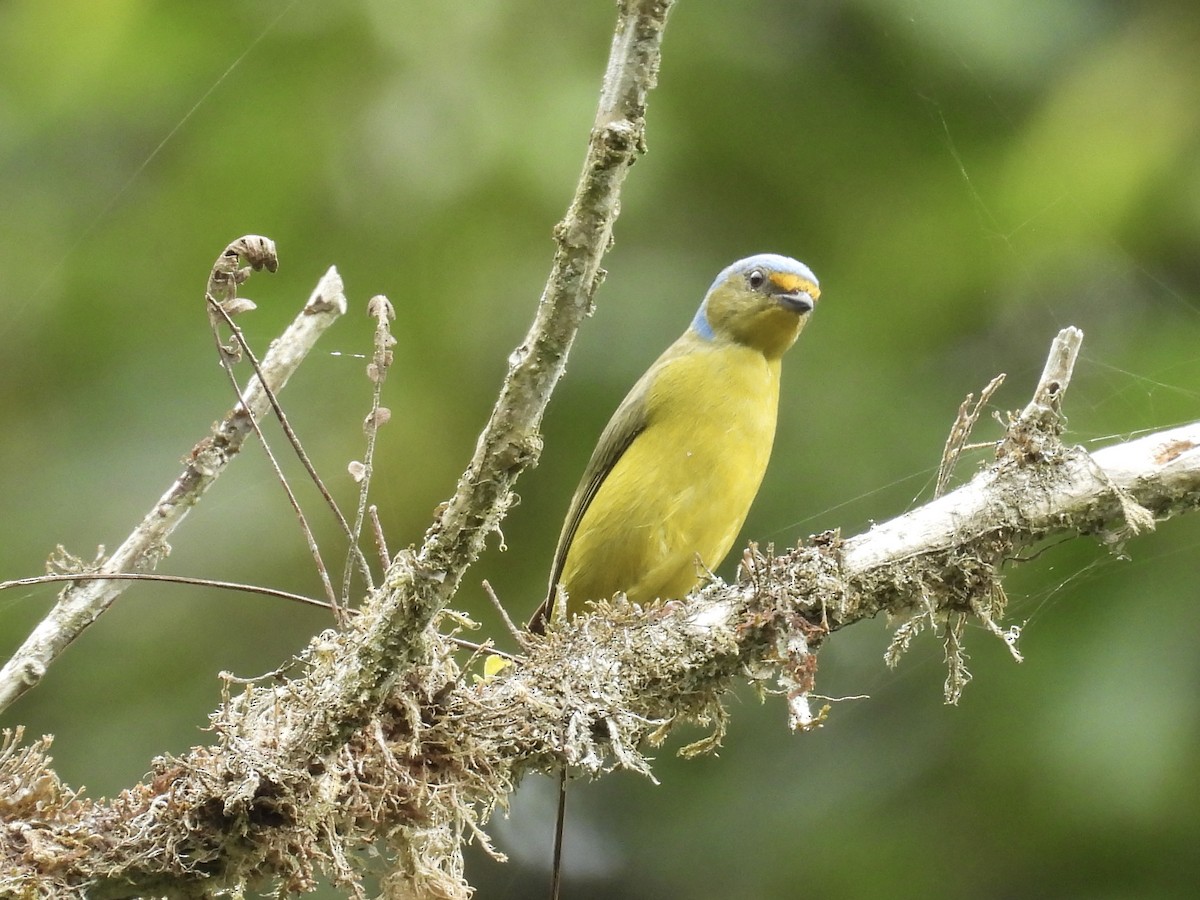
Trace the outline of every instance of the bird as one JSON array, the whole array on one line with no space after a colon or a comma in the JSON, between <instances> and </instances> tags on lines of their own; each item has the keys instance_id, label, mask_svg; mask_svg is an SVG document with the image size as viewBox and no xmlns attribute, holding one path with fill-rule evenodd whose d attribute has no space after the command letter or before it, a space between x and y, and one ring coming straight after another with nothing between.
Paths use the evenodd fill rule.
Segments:
<instances>
[{"instance_id":1,"label":"bird","mask_svg":"<svg viewBox=\"0 0 1200 900\"><path fill-rule=\"evenodd\" d=\"M551 617L578 615L589 601L607 600L619 592L638 605L683 597L723 561L741 529L767 468L776 428L782 355L796 342L820 295L818 279L806 265L786 256L764 252L737 261L718 273L686 331L655 361L624 398L603 431L572 498L554 553L547 596L530 621L530 630L541 633Z\"/></svg>"},{"instance_id":2,"label":"bird","mask_svg":"<svg viewBox=\"0 0 1200 900\"><path fill-rule=\"evenodd\" d=\"M529 622L530 631L543 634L550 621L581 614L589 601L607 600L619 592L638 605L682 598L724 560L743 524L765 474L776 430L782 356L796 342L821 294L817 278L806 265L789 257L765 252L736 261L717 275L685 332L649 367L621 402L602 433L571 500L554 554L546 597ZM557 900L560 891L567 777L565 766L560 773L550 897Z\"/></svg>"}]
</instances>

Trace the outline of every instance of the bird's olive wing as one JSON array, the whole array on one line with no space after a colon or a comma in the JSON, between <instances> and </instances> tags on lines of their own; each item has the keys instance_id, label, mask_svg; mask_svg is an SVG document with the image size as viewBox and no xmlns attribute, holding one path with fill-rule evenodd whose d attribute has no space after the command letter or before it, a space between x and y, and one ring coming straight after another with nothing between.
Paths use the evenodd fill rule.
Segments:
<instances>
[{"instance_id":1,"label":"bird's olive wing","mask_svg":"<svg viewBox=\"0 0 1200 900\"><path fill-rule=\"evenodd\" d=\"M645 393L640 382L617 409L601 436L572 499L555 552L547 597L532 616L529 628L534 631L542 631L550 614L567 555L580 522L609 474L635 439L645 428L647 423Z\"/></svg>"}]
</instances>

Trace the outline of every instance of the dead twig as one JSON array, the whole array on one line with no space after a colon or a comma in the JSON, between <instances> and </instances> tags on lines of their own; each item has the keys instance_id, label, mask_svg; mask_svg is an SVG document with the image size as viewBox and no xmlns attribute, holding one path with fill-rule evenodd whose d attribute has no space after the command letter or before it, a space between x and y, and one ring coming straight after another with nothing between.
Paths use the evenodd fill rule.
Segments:
<instances>
[{"instance_id":1,"label":"dead twig","mask_svg":"<svg viewBox=\"0 0 1200 900\"><path fill-rule=\"evenodd\" d=\"M167 551L169 536L238 453L251 430L250 419L259 417L270 407L266 391L279 392L318 339L346 311L341 280L332 266L322 277L298 316L272 347L260 365L260 373L243 393L243 402L234 407L190 453L183 471L113 554L98 565L96 574L137 572L153 568ZM96 578L71 585L62 592L57 603L0 671L0 711L39 682L53 660L109 607L128 582ZM269 256L262 263L270 271ZM238 271L235 259L228 265Z\"/></svg>"}]
</instances>

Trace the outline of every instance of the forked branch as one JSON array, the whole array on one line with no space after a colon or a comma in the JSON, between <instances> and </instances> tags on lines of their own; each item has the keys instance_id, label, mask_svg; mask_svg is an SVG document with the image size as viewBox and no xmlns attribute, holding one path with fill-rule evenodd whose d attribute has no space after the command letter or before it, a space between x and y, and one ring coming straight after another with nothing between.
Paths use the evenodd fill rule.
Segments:
<instances>
[{"instance_id":1,"label":"forked branch","mask_svg":"<svg viewBox=\"0 0 1200 900\"><path fill-rule=\"evenodd\" d=\"M268 393L256 377L244 392L245 404L236 404L203 440L193 448L181 473L134 530L111 555L83 571L88 575L151 571L169 550L168 539L192 508L238 454L257 420L269 411ZM0 711L38 684L53 660L109 607L125 588L129 581L92 578L69 585L60 595L57 603L0 671ZM263 359L261 369L268 385L275 393L282 389L318 339L347 310L341 280L335 268L330 268L318 283L300 313ZM251 269L239 266L239 255L250 250L251 268L275 269L274 245L262 238L243 238L228 247L214 267L214 278L220 273L230 285L244 282Z\"/></svg>"}]
</instances>

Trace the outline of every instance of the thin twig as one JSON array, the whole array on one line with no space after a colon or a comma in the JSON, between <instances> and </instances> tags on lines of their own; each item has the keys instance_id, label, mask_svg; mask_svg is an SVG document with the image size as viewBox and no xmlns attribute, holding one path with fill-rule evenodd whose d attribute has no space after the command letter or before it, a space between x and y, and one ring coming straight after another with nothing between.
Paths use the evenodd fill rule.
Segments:
<instances>
[{"instance_id":1,"label":"thin twig","mask_svg":"<svg viewBox=\"0 0 1200 900\"><path fill-rule=\"evenodd\" d=\"M378 514L378 508L374 505L370 505L368 509L377 552L382 566L385 570L391 566L391 559L382 526Z\"/></svg>"},{"instance_id":2,"label":"thin twig","mask_svg":"<svg viewBox=\"0 0 1200 900\"><path fill-rule=\"evenodd\" d=\"M482 643L474 642L455 636L448 636L447 639L461 648L471 650L475 656L486 653L514 662L519 662L524 658L519 654L515 654L500 650L489 640Z\"/></svg>"},{"instance_id":3,"label":"thin twig","mask_svg":"<svg viewBox=\"0 0 1200 900\"><path fill-rule=\"evenodd\" d=\"M526 633L518 628L497 596L489 581L485 579L482 583L485 593L496 610L510 633L522 648L527 647Z\"/></svg>"},{"instance_id":4,"label":"thin twig","mask_svg":"<svg viewBox=\"0 0 1200 900\"><path fill-rule=\"evenodd\" d=\"M352 569L350 554L357 553L362 558L359 542L365 517L373 467L374 456L379 427L390 419L390 411L381 406L383 384L393 359L392 347L397 343L391 333L389 323L395 315L392 305L384 295L378 295L369 300L368 311L376 320L373 356L367 368L368 377L373 384L371 410L365 421L366 446L363 461L356 465L352 463L352 473L359 482L359 498L354 523L351 529L347 560L345 564L342 591L342 602L345 607L349 602ZM365 576L367 590L374 590L368 569Z\"/></svg>"},{"instance_id":5,"label":"thin twig","mask_svg":"<svg viewBox=\"0 0 1200 900\"><path fill-rule=\"evenodd\" d=\"M258 437L268 461L286 495L300 526L334 615L340 624L343 620L335 592L314 535L301 506L292 489L256 417L249 414L251 428ZM223 319L231 331L235 344L250 360L255 372L259 372L258 363L243 336L227 309L210 294L205 297L211 311ZM218 348L220 363L236 395L242 400L242 392L233 369L233 357L222 344L214 321L213 336ZM269 401L294 448L302 454L299 442L292 431L273 393L267 390Z\"/></svg>"},{"instance_id":6,"label":"thin twig","mask_svg":"<svg viewBox=\"0 0 1200 900\"><path fill-rule=\"evenodd\" d=\"M967 449L967 442L984 408L990 401L993 395L1003 383L1006 376L1002 373L993 378L981 392L978 402L973 404L974 397L973 393L969 393L960 406L955 421L947 438L937 476L934 492L935 497L941 496L945 491L962 452Z\"/></svg>"},{"instance_id":7,"label":"thin twig","mask_svg":"<svg viewBox=\"0 0 1200 900\"><path fill-rule=\"evenodd\" d=\"M0 591L18 587L26 587L52 583L69 583L100 580L125 581L144 581L192 585L261 595L331 610L329 602L277 589L255 585L202 578L154 573L125 573L107 572L102 574L94 572L85 573L64 573L30 577L0 582Z\"/></svg>"},{"instance_id":8,"label":"thin twig","mask_svg":"<svg viewBox=\"0 0 1200 900\"><path fill-rule=\"evenodd\" d=\"M249 274L243 269L234 269L231 273L229 260L235 250L249 255L252 264L262 252L261 241L269 245L270 257L274 261L274 245L268 239L249 236L231 244L213 266L206 297L211 327L218 349L221 363L235 391L239 391L232 365L243 353L261 382L259 362L240 329L233 320L234 316L254 307L253 303L237 296L237 288ZM357 562L368 586L372 585L369 565L361 552L343 514L309 458L276 396L268 386L267 395L271 408L294 452L334 516L348 542L347 570L352 559ZM294 494L259 426L256 417L252 417L253 426L297 516L336 616L340 616L340 609L313 534ZM223 345L218 332L221 322L229 329L233 340L231 345Z\"/></svg>"},{"instance_id":9,"label":"thin twig","mask_svg":"<svg viewBox=\"0 0 1200 900\"><path fill-rule=\"evenodd\" d=\"M331 267L320 280L300 314L271 348L261 365L261 374L244 393L244 403L234 407L192 451L181 474L114 553L103 562L95 574L131 572L154 567L163 554L168 537L237 454L251 430L248 418L261 415L269 406L263 385L277 392L283 387L317 340L345 311L345 300L337 270ZM54 659L108 608L129 582L98 579L68 586L57 603L0 671L0 711L38 683Z\"/></svg>"}]
</instances>

